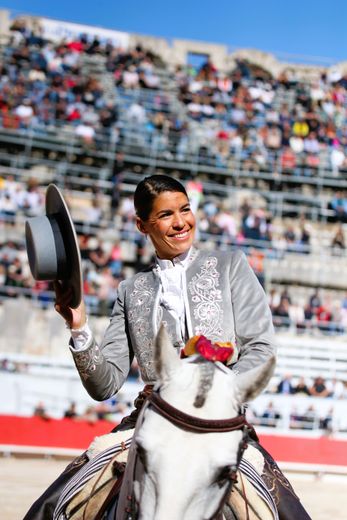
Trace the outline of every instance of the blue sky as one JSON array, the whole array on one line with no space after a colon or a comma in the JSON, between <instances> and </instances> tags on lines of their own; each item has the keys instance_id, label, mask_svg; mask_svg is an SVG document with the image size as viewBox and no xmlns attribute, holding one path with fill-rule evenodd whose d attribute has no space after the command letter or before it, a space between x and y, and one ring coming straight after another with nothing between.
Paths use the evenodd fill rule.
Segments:
<instances>
[{"instance_id":1,"label":"blue sky","mask_svg":"<svg viewBox=\"0 0 347 520\"><path fill-rule=\"evenodd\" d=\"M336 61L347 60L347 0L246 0L216 0L125 0L121 1L115 0L60 0L56 1L38 0L2 0L1 6L19 14L27 13L81 23L96 25L107 28L170 38L181 38L227 44L230 48L249 47L284 54L329 58L332 62Z\"/></svg>"}]
</instances>

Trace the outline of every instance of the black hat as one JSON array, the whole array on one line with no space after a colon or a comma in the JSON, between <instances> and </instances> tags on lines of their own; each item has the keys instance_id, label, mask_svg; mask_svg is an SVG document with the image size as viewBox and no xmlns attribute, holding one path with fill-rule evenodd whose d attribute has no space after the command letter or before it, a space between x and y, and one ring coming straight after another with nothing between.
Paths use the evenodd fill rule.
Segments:
<instances>
[{"instance_id":1,"label":"black hat","mask_svg":"<svg viewBox=\"0 0 347 520\"><path fill-rule=\"evenodd\" d=\"M57 280L64 281L64 286L72 288L72 298L69 304L71 308L75 308L80 304L82 296L82 273L80 252L76 232L68 208L60 191L54 184L50 184L46 191L46 216L40 216L29 219L26 223L26 245L30 268L35 280Z\"/></svg>"}]
</instances>

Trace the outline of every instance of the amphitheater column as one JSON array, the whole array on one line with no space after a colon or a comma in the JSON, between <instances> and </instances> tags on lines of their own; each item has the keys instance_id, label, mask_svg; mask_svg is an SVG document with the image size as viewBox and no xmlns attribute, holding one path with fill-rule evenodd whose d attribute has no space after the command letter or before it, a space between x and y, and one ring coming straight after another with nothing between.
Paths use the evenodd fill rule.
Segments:
<instances>
[{"instance_id":1,"label":"amphitheater column","mask_svg":"<svg viewBox=\"0 0 347 520\"><path fill-rule=\"evenodd\" d=\"M5 37L6 39L9 35L10 21L10 15L8 10L0 10L0 41L1 43Z\"/></svg>"}]
</instances>

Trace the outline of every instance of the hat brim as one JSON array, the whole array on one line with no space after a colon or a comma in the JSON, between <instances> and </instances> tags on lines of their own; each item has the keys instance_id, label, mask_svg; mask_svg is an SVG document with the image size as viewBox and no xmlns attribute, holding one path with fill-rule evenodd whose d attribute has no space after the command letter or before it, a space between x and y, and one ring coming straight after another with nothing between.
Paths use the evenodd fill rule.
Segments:
<instances>
[{"instance_id":1,"label":"hat brim","mask_svg":"<svg viewBox=\"0 0 347 520\"><path fill-rule=\"evenodd\" d=\"M48 217L54 215L58 221L65 247L67 262L67 271L66 276L61 280L66 287L70 287L72 292L72 297L69 303L71 308L77 308L81 302L82 298L83 288L81 258L78 240L74 225L67 206L63 197L56 185L50 184L46 191L46 213Z\"/></svg>"}]
</instances>

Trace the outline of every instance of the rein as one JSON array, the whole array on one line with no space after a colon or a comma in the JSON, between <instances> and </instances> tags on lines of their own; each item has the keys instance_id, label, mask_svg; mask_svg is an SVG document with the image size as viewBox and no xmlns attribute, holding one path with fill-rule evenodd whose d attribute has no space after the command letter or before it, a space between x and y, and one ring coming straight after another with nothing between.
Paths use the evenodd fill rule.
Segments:
<instances>
[{"instance_id":1,"label":"rein","mask_svg":"<svg viewBox=\"0 0 347 520\"><path fill-rule=\"evenodd\" d=\"M243 439L240 445L237 458L237 463L230 468L230 472L228 476L229 484L216 512L213 518L215 519L219 518L224 504L233 484L237 482L237 469L244 451L247 446L246 437L249 426L244 414L239 413L237 416L229 419L202 419L185 413L171 405L160 396L158 392L152 392L147 398L147 406L151 407L160 415L176 426L187 431L195 433L215 433L228 432L242 430L243 434ZM249 520L249 514L247 500L246 501L246 519Z\"/></svg>"},{"instance_id":2,"label":"rein","mask_svg":"<svg viewBox=\"0 0 347 520\"><path fill-rule=\"evenodd\" d=\"M208 433L229 432L243 429L248 426L245 416L242 414L230 419L203 419L187 414L172 406L166 401L156 392L152 392L147 398L148 405L154 408L156 412L176 426L187 431L197 433Z\"/></svg>"},{"instance_id":3,"label":"rein","mask_svg":"<svg viewBox=\"0 0 347 520\"><path fill-rule=\"evenodd\" d=\"M147 396L140 418L137 424L137 428L143 419L143 413L147 407L151 407L154 411L176 426L187 431L195 433L218 433L235 431L240 430L243 432L243 438L240 444L236 464L230 467L230 471L227 477L229 483L217 510L212 518L215 519L220 518L220 514L227 497L231 490L232 486L237 480L237 469L243 453L247 445L246 439L249 426L244 414L240 414L235 417L228 419L202 419L185 413L171 405L161 397L157 391L154 391ZM130 487L124 489L124 503L121 511L117 511L117 519L134 520L138 518L138 504L135 498L132 487L135 480L139 481L141 472L146 471L138 455L137 449L135 447L134 457L131 464L128 463L128 469L130 477ZM246 502L246 518L249 520L248 506Z\"/></svg>"}]
</instances>

